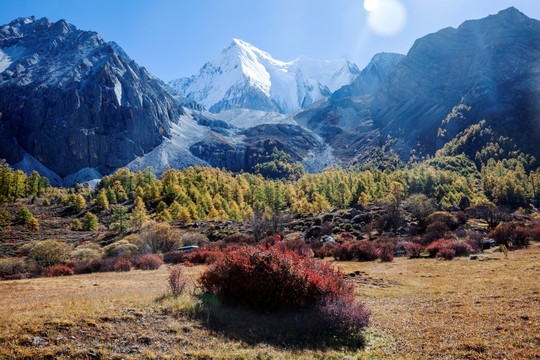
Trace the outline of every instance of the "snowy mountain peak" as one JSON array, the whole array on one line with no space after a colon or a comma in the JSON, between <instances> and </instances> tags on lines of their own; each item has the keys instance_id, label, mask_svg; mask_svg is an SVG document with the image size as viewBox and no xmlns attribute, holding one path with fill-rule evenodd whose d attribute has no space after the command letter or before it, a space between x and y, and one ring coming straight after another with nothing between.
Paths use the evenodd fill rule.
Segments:
<instances>
[{"instance_id":1,"label":"snowy mountain peak","mask_svg":"<svg viewBox=\"0 0 540 360\"><path fill-rule=\"evenodd\" d=\"M271 55L240 39L233 39L231 43L217 56L202 67L197 75L172 81L168 84L181 95L200 103L213 112L230 109L241 108L288 113L295 111L318 100L350 82L358 75L359 71L355 65L345 60L324 61L312 59L302 56L290 62L286 62L274 59Z\"/></svg>"}]
</instances>

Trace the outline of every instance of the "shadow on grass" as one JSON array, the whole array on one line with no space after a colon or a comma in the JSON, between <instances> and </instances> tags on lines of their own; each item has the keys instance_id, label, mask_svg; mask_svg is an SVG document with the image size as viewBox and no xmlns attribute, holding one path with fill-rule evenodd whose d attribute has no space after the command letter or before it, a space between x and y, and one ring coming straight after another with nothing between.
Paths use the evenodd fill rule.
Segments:
<instances>
[{"instance_id":1,"label":"shadow on grass","mask_svg":"<svg viewBox=\"0 0 540 360\"><path fill-rule=\"evenodd\" d=\"M262 343L284 348L322 350L328 349L353 351L362 349L367 341L362 333L333 333L329 331L315 311L309 311L301 313L259 313L235 307L225 306L214 296L207 294L197 295L198 300L196 306L191 314L207 328L231 339L244 342L250 345Z\"/></svg>"}]
</instances>

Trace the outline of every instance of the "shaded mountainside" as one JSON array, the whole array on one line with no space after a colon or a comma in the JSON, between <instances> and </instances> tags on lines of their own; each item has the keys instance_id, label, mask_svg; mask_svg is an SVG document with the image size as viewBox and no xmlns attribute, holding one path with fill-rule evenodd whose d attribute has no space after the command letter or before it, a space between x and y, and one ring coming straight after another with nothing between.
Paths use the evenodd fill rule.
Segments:
<instances>
[{"instance_id":1,"label":"shaded mountainside","mask_svg":"<svg viewBox=\"0 0 540 360\"><path fill-rule=\"evenodd\" d=\"M523 138L537 145L540 140L540 132L534 131L540 122L540 21L529 18L514 8L510 8L481 20L467 21L457 28L447 28L417 40L409 52L375 95L371 105L372 118L383 134L397 139L394 149L406 160L413 149L423 154L432 154L465 128L484 119L490 121L505 134L518 137L518 144ZM446 116L460 103L470 107L465 121L454 121Z\"/></svg>"},{"instance_id":2,"label":"shaded mountainside","mask_svg":"<svg viewBox=\"0 0 540 360\"><path fill-rule=\"evenodd\" d=\"M18 19L0 28L0 113L0 156L15 164L22 161L27 153L62 177L76 172L84 168L96 168L101 174L106 174L151 150L162 142L169 133L172 124L184 111L166 90L162 83L133 61L114 43L107 43L96 32L82 31L64 20L52 24L47 18L37 19L33 18Z\"/></svg>"},{"instance_id":3,"label":"shaded mountainside","mask_svg":"<svg viewBox=\"0 0 540 360\"><path fill-rule=\"evenodd\" d=\"M341 99L348 97L372 94L378 90L386 79L386 77L394 71L397 65L406 55L391 53L379 53L374 56L369 63L351 83L340 88L332 94L332 98Z\"/></svg>"}]
</instances>

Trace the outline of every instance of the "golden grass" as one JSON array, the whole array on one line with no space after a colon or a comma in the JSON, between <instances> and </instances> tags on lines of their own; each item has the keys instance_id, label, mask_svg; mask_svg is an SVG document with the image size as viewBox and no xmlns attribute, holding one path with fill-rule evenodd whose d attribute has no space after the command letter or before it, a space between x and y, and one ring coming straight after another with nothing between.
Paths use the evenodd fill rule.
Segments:
<instances>
[{"instance_id":1,"label":"golden grass","mask_svg":"<svg viewBox=\"0 0 540 360\"><path fill-rule=\"evenodd\" d=\"M165 266L155 271L133 271L125 273L108 273L0 282L0 358L81 358L99 356L104 359L174 358L207 359L300 359L307 358L328 359L355 358L378 359L532 359L540 357L540 247L511 252L506 260L502 254L493 254L490 261L474 261L464 258L448 261L396 258L393 263L368 262L364 263L346 262L335 263L347 273L361 272L351 280L357 283L359 297L372 312L372 324L366 334L366 348L355 351L340 349L306 349L260 343L252 345L206 328L188 314L194 302L188 295L180 298L165 297L167 270ZM196 278L203 267L183 268L189 276Z\"/></svg>"}]
</instances>

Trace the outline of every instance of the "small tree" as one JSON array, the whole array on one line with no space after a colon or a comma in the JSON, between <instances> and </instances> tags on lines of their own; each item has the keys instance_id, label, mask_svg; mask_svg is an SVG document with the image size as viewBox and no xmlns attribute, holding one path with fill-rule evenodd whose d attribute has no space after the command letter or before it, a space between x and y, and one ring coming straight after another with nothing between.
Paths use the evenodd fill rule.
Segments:
<instances>
[{"instance_id":1,"label":"small tree","mask_svg":"<svg viewBox=\"0 0 540 360\"><path fill-rule=\"evenodd\" d=\"M27 225L28 230L33 231L39 231L39 223L37 219L33 217L29 220L29 221Z\"/></svg>"},{"instance_id":2,"label":"small tree","mask_svg":"<svg viewBox=\"0 0 540 360\"><path fill-rule=\"evenodd\" d=\"M24 206L22 206L17 212L15 216L15 223L20 225L24 225L28 224L28 223L33 216L29 210Z\"/></svg>"},{"instance_id":3,"label":"small tree","mask_svg":"<svg viewBox=\"0 0 540 360\"><path fill-rule=\"evenodd\" d=\"M86 202L84 198L79 194L77 195L76 195L72 205L72 208L75 210L73 211L79 212L86 208Z\"/></svg>"},{"instance_id":4,"label":"small tree","mask_svg":"<svg viewBox=\"0 0 540 360\"><path fill-rule=\"evenodd\" d=\"M111 229L120 231L126 231L129 226L129 216L125 207L121 205L120 205L118 206L117 206L113 214L112 219Z\"/></svg>"},{"instance_id":5,"label":"small tree","mask_svg":"<svg viewBox=\"0 0 540 360\"><path fill-rule=\"evenodd\" d=\"M10 227L10 215L8 211L6 210L2 210L4 211L0 212L0 231L4 230L8 230Z\"/></svg>"},{"instance_id":6,"label":"small tree","mask_svg":"<svg viewBox=\"0 0 540 360\"><path fill-rule=\"evenodd\" d=\"M137 196L134 201L134 205L130 219L132 227L138 230L142 227L147 220L148 218L145 205L141 197Z\"/></svg>"},{"instance_id":7,"label":"small tree","mask_svg":"<svg viewBox=\"0 0 540 360\"><path fill-rule=\"evenodd\" d=\"M87 212L83 218L82 223L82 229L86 231L94 231L98 230L99 227L98 220L97 216L90 212Z\"/></svg>"},{"instance_id":8,"label":"small tree","mask_svg":"<svg viewBox=\"0 0 540 360\"><path fill-rule=\"evenodd\" d=\"M96 197L95 204L95 206L99 208L100 209L108 209L109 207L109 202L106 193L105 189L102 188L98 193Z\"/></svg>"},{"instance_id":9,"label":"small tree","mask_svg":"<svg viewBox=\"0 0 540 360\"><path fill-rule=\"evenodd\" d=\"M81 223L78 219L74 219L72 222L71 226L71 230L74 231L78 231L82 229L82 227Z\"/></svg>"}]
</instances>

